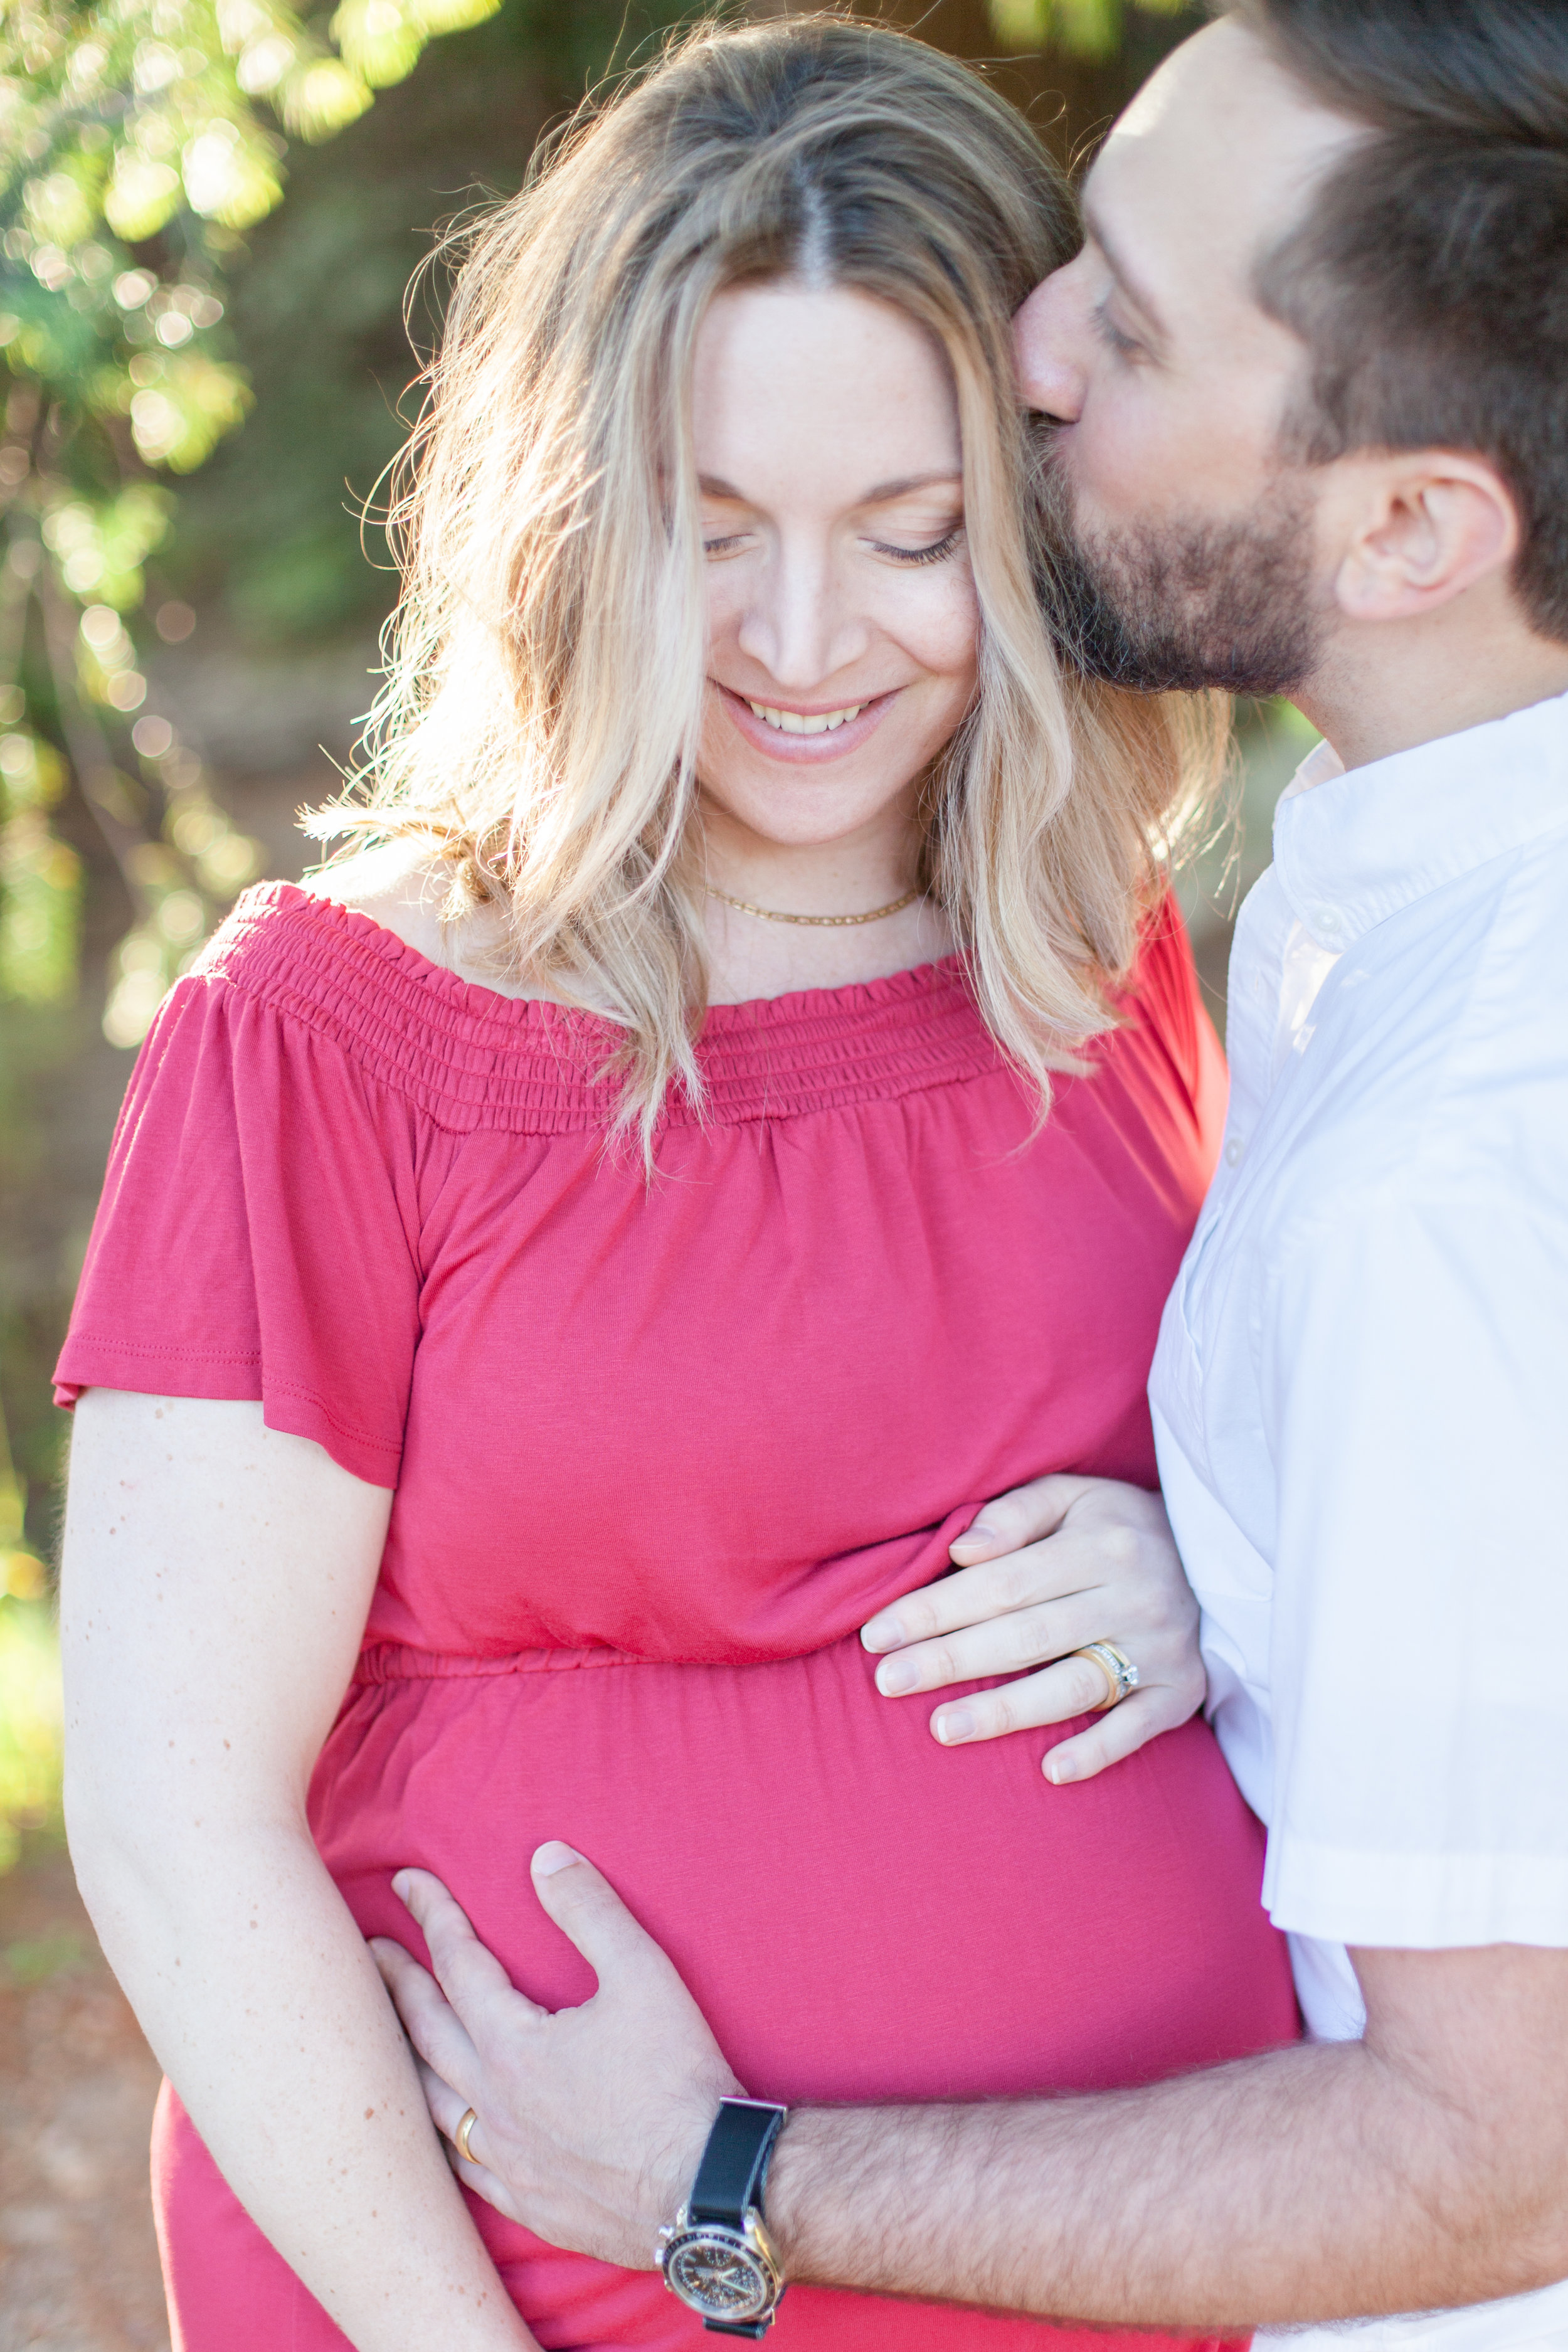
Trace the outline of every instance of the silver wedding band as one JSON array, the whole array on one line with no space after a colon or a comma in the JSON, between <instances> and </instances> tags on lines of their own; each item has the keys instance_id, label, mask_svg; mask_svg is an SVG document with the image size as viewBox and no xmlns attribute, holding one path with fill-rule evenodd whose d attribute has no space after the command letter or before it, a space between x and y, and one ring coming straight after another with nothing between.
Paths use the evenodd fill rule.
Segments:
<instances>
[{"instance_id":1,"label":"silver wedding band","mask_svg":"<svg viewBox=\"0 0 1568 2352\"><path fill-rule=\"evenodd\" d=\"M1090 1712L1109 1711L1120 1704L1140 1683L1139 1670L1121 1650L1110 1643L1096 1642L1076 1651L1070 1654L1091 1660L1105 1675L1108 1695Z\"/></svg>"}]
</instances>

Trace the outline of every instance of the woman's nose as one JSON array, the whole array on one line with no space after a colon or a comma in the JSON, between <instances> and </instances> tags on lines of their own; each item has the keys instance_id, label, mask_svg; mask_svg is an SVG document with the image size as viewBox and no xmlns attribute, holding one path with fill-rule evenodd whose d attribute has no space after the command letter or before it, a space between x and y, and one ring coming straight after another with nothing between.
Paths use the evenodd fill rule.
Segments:
<instances>
[{"instance_id":1,"label":"woman's nose","mask_svg":"<svg viewBox=\"0 0 1568 2352\"><path fill-rule=\"evenodd\" d=\"M868 617L858 613L831 552L785 543L766 567L738 630L740 649L765 668L779 686L805 694L864 655L872 636Z\"/></svg>"},{"instance_id":2,"label":"woman's nose","mask_svg":"<svg viewBox=\"0 0 1568 2352\"><path fill-rule=\"evenodd\" d=\"M1014 317L1013 331L1015 356L1022 397L1028 407L1062 423L1076 423L1082 410L1086 382L1085 341L1089 330L1085 303L1079 299L1076 263L1054 273L1035 289Z\"/></svg>"}]
</instances>

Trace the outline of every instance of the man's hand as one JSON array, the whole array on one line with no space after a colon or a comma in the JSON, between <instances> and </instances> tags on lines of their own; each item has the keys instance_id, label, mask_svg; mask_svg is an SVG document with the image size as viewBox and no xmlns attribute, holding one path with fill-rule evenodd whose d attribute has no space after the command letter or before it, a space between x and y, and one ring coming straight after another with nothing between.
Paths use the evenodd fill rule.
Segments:
<instances>
[{"instance_id":1,"label":"man's hand","mask_svg":"<svg viewBox=\"0 0 1568 2352\"><path fill-rule=\"evenodd\" d=\"M1096 1663L1069 1654L1094 1641L1112 1642L1138 1666L1139 1688L1087 1730L1048 1750L1043 1770L1055 1785L1089 1779L1190 1717L1205 1700L1205 1679L1197 1640L1198 1615L1159 1495L1120 1482L1056 1474L989 1502L949 1550L959 1571L907 1595L869 1621L860 1636L868 1651L888 1654L877 1673L878 1688L887 1696L902 1696L995 1674L1018 1676L1005 1686L937 1708L930 1720L933 1736L948 1746L1065 1720L1101 1705L1107 1679Z\"/></svg>"},{"instance_id":2,"label":"man's hand","mask_svg":"<svg viewBox=\"0 0 1568 2352\"><path fill-rule=\"evenodd\" d=\"M1369 2016L1365 2041L1292 2047L1139 2088L956 2106L797 2109L786 2123L768 2179L768 2221L790 2276L805 2283L1031 2312L1042 2317L1201 2334L1464 2304L1517 2294L1568 2274L1568 1953L1518 1946L1476 1950L1355 1953ZM416 2052L432 2115L449 2140L471 2104L473 2165L454 2164L466 2183L550 2242L631 2267L652 2267L657 2231L684 2201L721 2098L741 2089L674 1969L592 1866L555 1843L533 1858L539 1899L600 1975L600 1990L582 2007L551 2015L516 1993L438 1880L410 1870L395 1883L426 1936L439 1985L394 1942L372 1947Z\"/></svg>"},{"instance_id":3,"label":"man's hand","mask_svg":"<svg viewBox=\"0 0 1568 2352\"><path fill-rule=\"evenodd\" d=\"M518 1993L440 1880L419 1869L402 1872L393 1884L424 1935L435 1973L430 1975L395 1940L374 1938L370 1947L416 2053L427 2103L458 2178L500 2210L553 2243L633 2269L654 2267L658 2231L684 2201L721 2098L743 2094L679 1974L590 1864L563 1843L546 1843L533 1854L531 1878L542 1905L600 1976L600 1990L581 2007L550 2013ZM477 2111L466 2163L450 2144L468 2106Z\"/></svg>"}]
</instances>

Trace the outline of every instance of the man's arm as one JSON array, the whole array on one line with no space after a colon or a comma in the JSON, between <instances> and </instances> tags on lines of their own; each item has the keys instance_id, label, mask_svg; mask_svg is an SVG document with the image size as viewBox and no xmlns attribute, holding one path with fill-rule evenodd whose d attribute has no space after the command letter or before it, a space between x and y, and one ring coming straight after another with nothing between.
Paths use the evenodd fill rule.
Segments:
<instances>
[{"instance_id":1,"label":"man's arm","mask_svg":"<svg viewBox=\"0 0 1568 2352\"><path fill-rule=\"evenodd\" d=\"M1357 1953L1369 2021L1364 2042L1295 2048L1135 2091L969 2106L795 2110L781 2137L767 2185L767 2224L796 2281L1101 2322L1205 2331L1482 2302L1568 2276L1568 1953L1508 1946L1471 1951ZM374 1948L416 2049L431 2111L448 2136L468 2104L479 2112L464 2180L551 2241L633 2266L651 2267L656 2231L683 2200L720 2097L739 2087L675 1970L592 1866L555 1845L536 1856L535 1891L596 1970L600 1990L582 2008L551 2016L513 1992L438 1881L411 1872L401 1884L428 1943L444 1992L395 1945Z\"/></svg>"},{"instance_id":2,"label":"man's arm","mask_svg":"<svg viewBox=\"0 0 1568 2352\"><path fill-rule=\"evenodd\" d=\"M769 2226L783 2245L790 2275L813 2282L1132 2325L1219 2328L1467 2304L1521 2291L1568 2274L1568 1954L1502 1947L1471 1952L1363 1952L1354 1956L1369 2013L1365 2042L1300 2047L1138 2091L985 2107L800 2112L779 2142L768 2192Z\"/></svg>"}]
</instances>

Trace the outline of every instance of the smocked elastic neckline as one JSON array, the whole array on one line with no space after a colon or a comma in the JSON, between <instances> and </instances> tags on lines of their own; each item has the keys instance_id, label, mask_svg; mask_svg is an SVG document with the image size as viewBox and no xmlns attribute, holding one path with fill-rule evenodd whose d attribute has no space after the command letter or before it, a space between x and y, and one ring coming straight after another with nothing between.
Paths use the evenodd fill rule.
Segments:
<instances>
[{"instance_id":1,"label":"smocked elastic neckline","mask_svg":"<svg viewBox=\"0 0 1568 2352\"><path fill-rule=\"evenodd\" d=\"M552 1133L607 1126L616 1115L616 1083L602 1075L622 1035L613 1021L546 1000L507 997L437 965L361 910L280 881L247 890L196 965L337 1040L373 1076L413 1098L444 1126ZM710 1008L697 1050L707 1095L700 1112L681 1089L671 1089L663 1125L772 1119L961 1082L996 1070L1000 1057L973 1000L962 957L955 955L872 981Z\"/></svg>"},{"instance_id":2,"label":"smocked elastic neckline","mask_svg":"<svg viewBox=\"0 0 1568 2352\"><path fill-rule=\"evenodd\" d=\"M523 1016L539 1012L552 1012L599 1026L613 1037L619 1026L606 1016L584 1012L552 999L513 997L469 981L437 963L360 909L285 880L260 883L244 893L236 908L258 902L320 908L367 939L379 953L416 968L425 986L443 986L464 1009L475 1014ZM789 1018L813 1007L896 1001L918 994L928 975L963 971L963 957L954 954L868 982L848 983L837 988L795 991L774 998L759 998L710 1006L703 1034L722 1029L731 1015L753 1027L775 1013Z\"/></svg>"}]
</instances>

